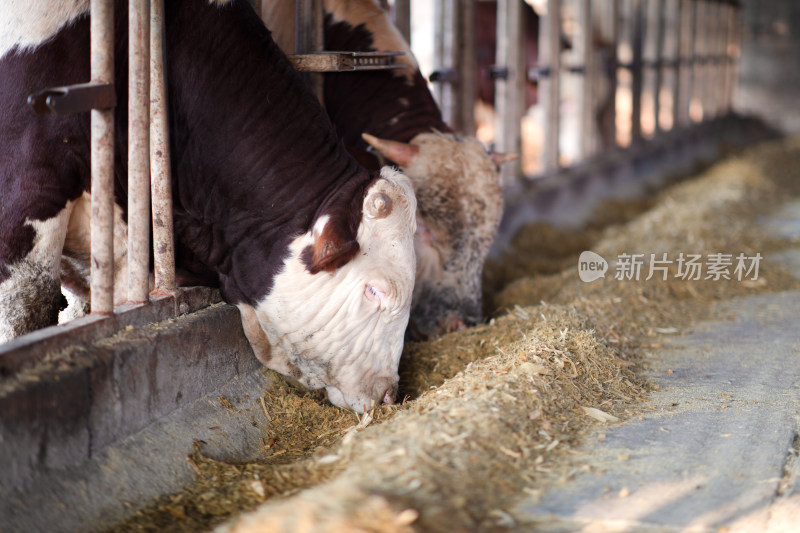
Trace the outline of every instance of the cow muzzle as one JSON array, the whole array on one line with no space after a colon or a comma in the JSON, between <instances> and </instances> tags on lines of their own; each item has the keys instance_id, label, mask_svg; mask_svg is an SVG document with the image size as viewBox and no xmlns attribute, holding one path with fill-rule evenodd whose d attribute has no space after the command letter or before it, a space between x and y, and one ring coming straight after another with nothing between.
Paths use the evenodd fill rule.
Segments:
<instances>
[{"instance_id":1,"label":"cow muzzle","mask_svg":"<svg viewBox=\"0 0 800 533\"><path fill-rule=\"evenodd\" d=\"M392 405L396 402L397 390L397 379L384 377L373 380L371 384L367 383L365 388L352 394L346 394L337 387L330 386L326 387L329 400L336 406L352 410L358 413L364 413L379 405Z\"/></svg>"}]
</instances>

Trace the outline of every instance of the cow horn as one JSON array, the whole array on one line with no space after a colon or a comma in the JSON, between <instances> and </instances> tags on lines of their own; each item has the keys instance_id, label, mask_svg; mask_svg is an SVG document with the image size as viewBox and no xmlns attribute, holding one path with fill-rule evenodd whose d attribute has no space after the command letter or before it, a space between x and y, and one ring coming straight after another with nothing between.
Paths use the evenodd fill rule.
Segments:
<instances>
[{"instance_id":1,"label":"cow horn","mask_svg":"<svg viewBox=\"0 0 800 533\"><path fill-rule=\"evenodd\" d=\"M369 196L366 202L365 208L367 216L373 219L378 219L387 217L392 211L392 202L389 196L382 192L377 192Z\"/></svg>"},{"instance_id":2,"label":"cow horn","mask_svg":"<svg viewBox=\"0 0 800 533\"><path fill-rule=\"evenodd\" d=\"M491 152L490 156L496 166L499 167L504 163L508 162L513 161L519 158L519 155L515 153L509 153Z\"/></svg>"},{"instance_id":3,"label":"cow horn","mask_svg":"<svg viewBox=\"0 0 800 533\"><path fill-rule=\"evenodd\" d=\"M385 139L381 139L367 133L362 133L362 138L370 145L385 157L403 167L407 167L411 165L419 153L419 148L418 146Z\"/></svg>"}]
</instances>

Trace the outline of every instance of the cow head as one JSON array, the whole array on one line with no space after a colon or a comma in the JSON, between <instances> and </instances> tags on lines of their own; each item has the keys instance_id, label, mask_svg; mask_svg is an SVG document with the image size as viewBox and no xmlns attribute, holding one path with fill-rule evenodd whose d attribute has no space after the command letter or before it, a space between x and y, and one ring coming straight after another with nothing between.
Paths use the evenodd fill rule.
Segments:
<instances>
[{"instance_id":1,"label":"cow head","mask_svg":"<svg viewBox=\"0 0 800 533\"><path fill-rule=\"evenodd\" d=\"M410 332L413 338L427 338L475 324L482 320L481 278L482 268L499 224L503 208L502 191L499 183L498 164L508 158L498 154L488 154L476 138L460 138L452 134L427 133L418 135L408 144L384 140L365 134L363 138L388 159L394 161L411 180L417 197L418 206L415 245L417 257L417 273L411 313Z\"/></svg>"},{"instance_id":2,"label":"cow head","mask_svg":"<svg viewBox=\"0 0 800 533\"><path fill-rule=\"evenodd\" d=\"M387 166L379 178L367 189L355 243L335 244L328 239L330 218L326 215L318 217L310 231L296 238L289 246L289 255L268 296L254 306L239 304L245 332L258 358L267 366L297 380L311 389L326 388L331 403L361 412L375 403L393 403L398 383L398 366L409 316L414 281L415 261L414 245L416 200L409 179ZM336 258L341 246L358 251L343 265Z\"/></svg>"}]
</instances>

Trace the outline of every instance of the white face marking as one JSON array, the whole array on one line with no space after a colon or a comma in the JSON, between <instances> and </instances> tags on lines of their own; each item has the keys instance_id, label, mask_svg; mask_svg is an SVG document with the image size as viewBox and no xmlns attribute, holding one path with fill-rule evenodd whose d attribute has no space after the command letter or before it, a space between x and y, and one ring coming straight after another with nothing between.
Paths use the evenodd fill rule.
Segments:
<instances>
[{"instance_id":1,"label":"white face marking","mask_svg":"<svg viewBox=\"0 0 800 533\"><path fill-rule=\"evenodd\" d=\"M10 277L0 283L0 343L5 342L19 335L53 324L57 321L58 306L60 299L59 267L61 254L70 215L74 206L74 202L69 202L56 216L43 221L27 220L26 224L32 227L35 232L33 247L26 257L14 265L10 265Z\"/></svg>"},{"instance_id":2,"label":"white face marking","mask_svg":"<svg viewBox=\"0 0 800 533\"><path fill-rule=\"evenodd\" d=\"M329 215L323 215L315 222L313 228L312 232L314 237L317 238L323 233L325 227L330 219Z\"/></svg>"},{"instance_id":3,"label":"white face marking","mask_svg":"<svg viewBox=\"0 0 800 533\"><path fill-rule=\"evenodd\" d=\"M314 243L314 231L299 236L290 246L290 255L284 264L284 270L275 278L272 292L253 308L242 311L244 328L260 360L268 366L297 379L308 388L327 388L331 402L359 411L373 402L380 403L386 393L398 384L397 370L410 309L416 260L413 249L416 203L408 178L386 167L380 179L370 188L365 204L376 194L386 194L391 200L393 208L388 217L372 219L363 215L357 237L361 249L352 260L332 273L324 271L311 275L300 258L303 250Z\"/></svg>"},{"instance_id":4,"label":"white face marking","mask_svg":"<svg viewBox=\"0 0 800 533\"><path fill-rule=\"evenodd\" d=\"M66 25L72 20L89 11L89 0L0 0L0 57L5 56L13 47L19 47L19 51L25 51L41 44L54 36Z\"/></svg>"}]
</instances>

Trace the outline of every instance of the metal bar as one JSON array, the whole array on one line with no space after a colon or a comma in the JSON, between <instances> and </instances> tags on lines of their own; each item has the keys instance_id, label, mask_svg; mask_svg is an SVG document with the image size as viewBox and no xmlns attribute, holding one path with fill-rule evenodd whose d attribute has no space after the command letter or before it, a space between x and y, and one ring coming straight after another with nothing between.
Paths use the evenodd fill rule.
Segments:
<instances>
[{"instance_id":1,"label":"metal bar","mask_svg":"<svg viewBox=\"0 0 800 533\"><path fill-rule=\"evenodd\" d=\"M707 54L709 24L708 9L708 3L703 0L695 0L697 11L697 29L695 39L695 49L694 66L695 70L694 91L694 101L698 104L702 114L700 119L701 123L704 119L707 110L706 103L706 92L708 77L708 64L706 60Z\"/></svg>"},{"instance_id":2,"label":"metal bar","mask_svg":"<svg viewBox=\"0 0 800 533\"><path fill-rule=\"evenodd\" d=\"M523 28L521 4L518 0L498 0L497 5L496 50L495 65L507 66L507 76L495 80L495 125L494 150L498 152L513 153L521 153L521 124L522 90L525 79L525 72L523 58ZM514 162L502 166L501 184L512 184L521 171L520 160Z\"/></svg>"},{"instance_id":3,"label":"metal bar","mask_svg":"<svg viewBox=\"0 0 800 533\"><path fill-rule=\"evenodd\" d=\"M113 179L114 175L114 110L91 110L91 228L90 232L91 244L91 314L109 314L113 312L114 296L114 272L113 229L114 197ZM93 82L109 84L114 82L114 4L105 0L92 0L90 10L91 78Z\"/></svg>"},{"instance_id":4,"label":"metal bar","mask_svg":"<svg viewBox=\"0 0 800 533\"><path fill-rule=\"evenodd\" d=\"M741 7L737 4L732 9L732 32L730 68L728 75L728 82L726 87L729 110L733 109L734 100L738 68L738 62L741 51L741 33L742 29L741 22Z\"/></svg>"},{"instance_id":5,"label":"metal bar","mask_svg":"<svg viewBox=\"0 0 800 533\"><path fill-rule=\"evenodd\" d=\"M723 117L726 113L725 97L726 71L727 60L726 60L728 24L727 17L729 6L724 3L720 3L718 7L717 20L718 26L716 55L718 59L716 76L717 80L714 94L716 99L715 114Z\"/></svg>"},{"instance_id":6,"label":"metal bar","mask_svg":"<svg viewBox=\"0 0 800 533\"><path fill-rule=\"evenodd\" d=\"M657 18L655 53L655 57L656 65L655 69L654 94L654 114L655 134L659 135L663 130L660 123L661 95L661 91L663 84L664 73L663 68L664 58L666 19L666 6L667 0L654 0L657 4L656 14Z\"/></svg>"},{"instance_id":7,"label":"metal bar","mask_svg":"<svg viewBox=\"0 0 800 533\"><path fill-rule=\"evenodd\" d=\"M435 29L435 38L434 61L437 71L451 71L451 73L458 73L458 49L459 34L458 11L456 6L457 0L437 0L435 4L435 18L437 22ZM456 130L460 129L458 112L459 108L456 90L456 85L460 80L460 78L452 80L456 83L436 83L435 91L442 113L443 120Z\"/></svg>"},{"instance_id":8,"label":"metal bar","mask_svg":"<svg viewBox=\"0 0 800 533\"><path fill-rule=\"evenodd\" d=\"M87 112L93 109L113 109L116 105L116 93L113 83L98 83L91 82L67 86L49 88L30 95L26 101L36 115L54 114L60 115Z\"/></svg>"},{"instance_id":9,"label":"metal bar","mask_svg":"<svg viewBox=\"0 0 800 533\"><path fill-rule=\"evenodd\" d=\"M174 236L173 229L171 174L169 145L166 82L165 69L164 24L164 0L151 0L150 13L150 149L153 239L155 286L156 292L169 292L176 287L175 274Z\"/></svg>"},{"instance_id":10,"label":"metal bar","mask_svg":"<svg viewBox=\"0 0 800 533\"><path fill-rule=\"evenodd\" d=\"M634 0L633 13L633 27L632 50L633 54L632 65L632 83L631 87L632 97L631 130L631 145L639 144L642 140L642 129L641 125L642 113L643 67L643 48L645 0Z\"/></svg>"},{"instance_id":11,"label":"metal bar","mask_svg":"<svg viewBox=\"0 0 800 533\"><path fill-rule=\"evenodd\" d=\"M296 70L303 72L339 72L373 70L380 70L403 69L405 65L395 63L397 56L404 55L404 52L349 52L319 51L313 53L288 55L289 59Z\"/></svg>"},{"instance_id":12,"label":"metal bar","mask_svg":"<svg viewBox=\"0 0 800 533\"><path fill-rule=\"evenodd\" d=\"M411 31L410 4L410 0L395 0L394 11L394 23L407 43L411 44Z\"/></svg>"},{"instance_id":13,"label":"metal bar","mask_svg":"<svg viewBox=\"0 0 800 533\"><path fill-rule=\"evenodd\" d=\"M609 56L604 71L608 80L610 94L608 104L609 110L604 110L604 114L610 116L612 120L602 120L600 126L601 138L603 146L616 146L617 142L616 120L617 112L617 101L618 73L619 59L618 61L619 18L620 0L612 0L606 6L610 11L606 18L610 18L609 31L604 35L604 39L608 39Z\"/></svg>"},{"instance_id":14,"label":"metal bar","mask_svg":"<svg viewBox=\"0 0 800 533\"><path fill-rule=\"evenodd\" d=\"M585 67L581 84L581 133L579 137L580 147L579 152L583 158L590 156L595 150L596 142L595 114L596 110L594 91L596 76L596 62L593 56L594 49L593 44L594 38L593 15L591 0L582 0L580 7L580 23L582 30L582 39L581 46L583 63Z\"/></svg>"},{"instance_id":15,"label":"metal bar","mask_svg":"<svg viewBox=\"0 0 800 533\"><path fill-rule=\"evenodd\" d=\"M678 128L681 123L681 97L682 59L682 50L683 10L682 8L683 0L675 0L676 5L675 20L675 60L673 77L672 96L673 100L672 119L672 125L673 129Z\"/></svg>"},{"instance_id":16,"label":"metal bar","mask_svg":"<svg viewBox=\"0 0 800 533\"><path fill-rule=\"evenodd\" d=\"M324 50L323 21L323 9L322 0L297 0L296 18L295 49L295 54L307 54ZM324 105L324 99L323 76L318 73L308 73L308 84L320 102Z\"/></svg>"},{"instance_id":17,"label":"metal bar","mask_svg":"<svg viewBox=\"0 0 800 533\"><path fill-rule=\"evenodd\" d=\"M149 29L150 15L149 0L129 1L129 84L128 119L129 123L128 162L128 302L141 303L148 301L149 287L150 188L149 163L149 101L150 33Z\"/></svg>"},{"instance_id":18,"label":"metal bar","mask_svg":"<svg viewBox=\"0 0 800 533\"><path fill-rule=\"evenodd\" d=\"M551 70L551 74L547 81L547 103L544 151L544 166L546 170L551 171L560 167L559 141L560 137L560 80L561 58L561 0L549 0L546 23L547 29L547 46L548 62Z\"/></svg>"},{"instance_id":19,"label":"metal bar","mask_svg":"<svg viewBox=\"0 0 800 533\"><path fill-rule=\"evenodd\" d=\"M695 91L694 87L695 85L696 71L698 67L696 63L697 53L696 47L697 43L698 18L699 2L690 3L691 15L689 50L689 73L687 87L687 100L683 112L685 116L684 124L690 125L692 121L691 116L691 106Z\"/></svg>"},{"instance_id":20,"label":"metal bar","mask_svg":"<svg viewBox=\"0 0 800 533\"><path fill-rule=\"evenodd\" d=\"M458 86L458 96L460 132L465 135L475 135L476 127L474 112L476 99L476 87L474 82L477 78L477 58L475 34L476 18L475 0L459 0L459 8L460 26L459 31L458 62L461 74L461 82Z\"/></svg>"},{"instance_id":21,"label":"metal bar","mask_svg":"<svg viewBox=\"0 0 800 533\"><path fill-rule=\"evenodd\" d=\"M733 80L731 75L733 71L733 66L732 49L734 45L735 29L734 23L736 8L727 4L725 12L726 31L724 45L724 54L725 60L723 68L723 109L726 114L731 111Z\"/></svg>"}]
</instances>

